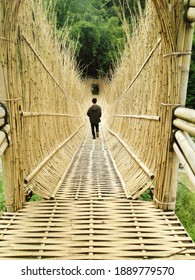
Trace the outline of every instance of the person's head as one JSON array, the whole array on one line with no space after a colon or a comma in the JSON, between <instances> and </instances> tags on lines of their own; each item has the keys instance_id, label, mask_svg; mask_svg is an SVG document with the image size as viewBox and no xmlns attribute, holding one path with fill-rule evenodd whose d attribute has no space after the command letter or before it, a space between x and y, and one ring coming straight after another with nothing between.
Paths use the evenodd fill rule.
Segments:
<instances>
[{"instance_id":1,"label":"person's head","mask_svg":"<svg viewBox=\"0 0 195 280\"><path fill-rule=\"evenodd\" d=\"M92 101L93 104L96 104L97 102L97 98L93 98Z\"/></svg>"}]
</instances>

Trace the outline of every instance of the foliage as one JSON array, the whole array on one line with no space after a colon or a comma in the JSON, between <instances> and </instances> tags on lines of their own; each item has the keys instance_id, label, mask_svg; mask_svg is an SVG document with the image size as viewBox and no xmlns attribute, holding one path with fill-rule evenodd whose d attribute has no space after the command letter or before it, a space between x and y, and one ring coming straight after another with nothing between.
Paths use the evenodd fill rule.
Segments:
<instances>
[{"instance_id":1,"label":"foliage","mask_svg":"<svg viewBox=\"0 0 195 280\"><path fill-rule=\"evenodd\" d=\"M140 195L140 200L147 201L152 201L152 193L150 189L148 189L148 190L144 192L144 193Z\"/></svg>"},{"instance_id":2,"label":"foliage","mask_svg":"<svg viewBox=\"0 0 195 280\"><path fill-rule=\"evenodd\" d=\"M33 194L33 195L29 201L41 201L42 199L42 197L41 196L37 194Z\"/></svg>"},{"instance_id":3,"label":"foliage","mask_svg":"<svg viewBox=\"0 0 195 280\"><path fill-rule=\"evenodd\" d=\"M116 60L118 55L123 49L125 40L122 25L117 15L116 8L112 1L98 0L57 0L56 5L57 23L57 27L60 31L64 26L70 26L70 33L69 40L73 41L77 43L76 55L77 61L81 68L84 76L91 76L96 78L100 75L103 75L108 72L112 65Z\"/></svg>"},{"instance_id":4,"label":"foliage","mask_svg":"<svg viewBox=\"0 0 195 280\"><path fill-rule=\"evenodd\" d=\"M195 193L190 192L182 183L179 183L178 187L177 196L176 208L175 212L181 222L193 240L194 242L195 240L195 206L194 208L195 202Z\"/></svg>"},{"instance_id":5,"label":"foliage","mask_svg":"<svg viewBox=\"0 0 195 280\"><path fill-rule=\"evenodd\" d=\"M121 52L123 51L125 42L125 36L123 30L122 23L118 15L124 13L128 19L132 14L137 14L139 9L138 0L70 0L56 0L55 10L57 18L56 24L58 31L62 31L65 26L71 29L67 42L73 41L76 45L76 54L77 62L84 76L90 76L95 78L106 75L113 67L121 56ZM45 4L45 1L50 9L50 13L53 15L51 1L49 0L42 0ZM145 0L140 0L140 8L145 8Z\"/></svg>"},{"instance_id":6,"label":"foliage","mask_svg":"<svg viewBox=\"0 0 195 280\"><path fill-rule=\"evenodd\" d=\"M78 64L83 71L84 76L91 76L97 78L101 75L108 74L108 71L113 68L117 61L120 60L121 54L124 48L125 40L125 36L123 32L122 23L119 18L123 13L130 25L131 23L130 15L138 15L140 7L144 10L146 1L144 0L70 0L57 0L53 1L49 0L42 0L49 8L51 16L54 8L57 18L56 20L57 32L63 35L63 29L66 25L70 30L68 38L66 36L66 43L76 44L76 56ZM192 51L192 55L187 94L186 107L195 109L195 96L194 92L195 78L195 35L194 37Z\"/></svg>"},{"instance_id":7,"label":"foliage","mask_svg":"<svg viewBox=\"0 0 195 280\"><path fill-rule=\"evenodd\" d=\"M0 213L4 211L5 211L5 202L4 198L3 183L3 179L1 173L0 176ZM39 196L40 195L35 194L31 197L30 201L39 201L43 199Z\"/></svg>"}]
</instances>

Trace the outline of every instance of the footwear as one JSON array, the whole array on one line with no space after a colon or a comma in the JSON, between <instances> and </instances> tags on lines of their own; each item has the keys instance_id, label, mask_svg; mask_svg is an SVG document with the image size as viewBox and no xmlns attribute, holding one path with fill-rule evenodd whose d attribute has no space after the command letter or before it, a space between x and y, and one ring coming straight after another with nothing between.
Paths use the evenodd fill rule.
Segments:
<instances>
[{"instance_id":1,"label":"footwear","mask_svg":"<svg viewBox=\"0 0 195 280\"><path fill-rule=\"evenodd\" d=\"M92 139L96 139L94 136Z\"/></svg>"},{"instance_id":2,"label":"footwear","mask_svg":"<svg viewBox=\"0 0 195 280\"><path fill-rule=\"evenodd\" d=\"M97 132L96 135L97 139L99 136L99 132Z\"/></svg>"}]
</instances>

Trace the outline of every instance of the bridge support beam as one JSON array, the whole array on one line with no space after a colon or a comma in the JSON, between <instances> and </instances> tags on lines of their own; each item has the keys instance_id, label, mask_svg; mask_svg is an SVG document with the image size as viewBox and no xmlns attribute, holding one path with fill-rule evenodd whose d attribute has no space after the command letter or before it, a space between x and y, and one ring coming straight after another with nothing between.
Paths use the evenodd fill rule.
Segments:
<instances>
[{"instance_id":1,"label":"bridge support beam","mask_svg":"<svg viewBox=\"0 0 195 280\"><path fill-rule=\"evenodd\" d=\"M179 57L179 75L178 79L180 87L179 90L179 104L185 105L186 101L188 83L191 58L192 45L193 39L194 30L195 12L195 1L191 0L184 4L184 8L185 10L184 15L181 19L180 27L178 36L177 47L178 52L188 53L188 55L184 55ZM174 150L173 149L172 156L171 172L170 185L170 197L176 202L177 189L178 181L179 163L179 159ZM165 204L165 208L169 210L175 210L175 204L171 204L167 206Z\"/></svg>"},{"instance_id":2,"label":"bridge support beam","mask_svg":"<svg viewBox=\"0 0 195 280\"><path fill-rule=\"evenodd\" d=\"M178 25L178 32L176 35L174 26L170 27L168 23L173 15L168 11L168 5L164 5L162 1L156 0L156 8L159 12L159 7L161 7L163 12L159 13L160 23L164 22L161 26L167 48L174 57L174 59L172 59L173 71L165 74L168 80L172 74L170 85L170 89L167 90L167 104L163 104L167 107L163 109L163 124L167 123L167 128L162 127L162 131L165 135L169 134L166 140L166 155L164 155L163 161L164 172L162 168L158 168L157 175L159 179L157 188L155 188L154 197L155 207L167 210L174 210L175 208L178 180L179 160L173 148L173 121L171 126L169 122L171 122L172 110L178 106L178 104L185 105L186 101L187 90L189 75L194 27L194 23L192 21L192 11L194 11L194 6L195 1L185 1L181 0L177 2L179 20ZM162 18L162 14L167 16L167 20ZM175 37L175 41L171 40ZM167 34L171 35L168 38Z\"/></svg>"}]
</instances>

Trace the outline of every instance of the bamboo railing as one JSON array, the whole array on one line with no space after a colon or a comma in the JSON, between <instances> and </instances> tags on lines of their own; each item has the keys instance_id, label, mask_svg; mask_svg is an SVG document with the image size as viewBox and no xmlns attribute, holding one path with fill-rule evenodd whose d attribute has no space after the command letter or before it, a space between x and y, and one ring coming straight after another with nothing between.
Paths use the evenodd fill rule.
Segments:
<instances>
[{"instance_id":1,"label":"bamboo railing","mask_svg":"<svg viewBox=\"0 0 195 280\"><path fill-rule=\"evenodd\" d=\"M173 210L175 206L177 187L177 178L179 163L178 158L172 148L172 110L181 104L185 104L190 62L193 31L192 15L189 17L190 9L194 9L194 1L177 1L173 0L169 1L154 0L148 1L144 13L140 12L140 16L139 21L135 20L135 24L132 36L129 35L131 32L124 21L124 26L127 37L127 44L124 55L121 61L113 75L111 81L105 83L104 88L104 95L105 101L108 105L107 132L107 138L108 144L116 164L124 180L124 186L128 197L137 198L148 188L154 189L153 194L155 206L160 208Z\"/></svg>"},{"instance_id":2,"label":"bamboo railing","mask_svg":"<svg viewBox=\"0 0 195 280\"><path fill-rule=\"evenodd\" d=\"M25 200L25 192L33 192L49 199L64 175L85 134L86 128L86 118L81 105L85 102L86 97L83 93L89 91L87 86L80 79L80 74L77 70L73 55L73 50L64 47L57 38L52 22L48 23L46 7L42 7L42 3L31 0L27 1L14 0L12 1L0 1L0 54L1 102L7 106L9 113L9 125L4 128L11 131L11 144L7 150L1 147L3 153L3 169L6 206L8 211L14 211L22 207ZM5 142L4 134L0 131L0 139Z\"/></svg>"}]
</instances>

